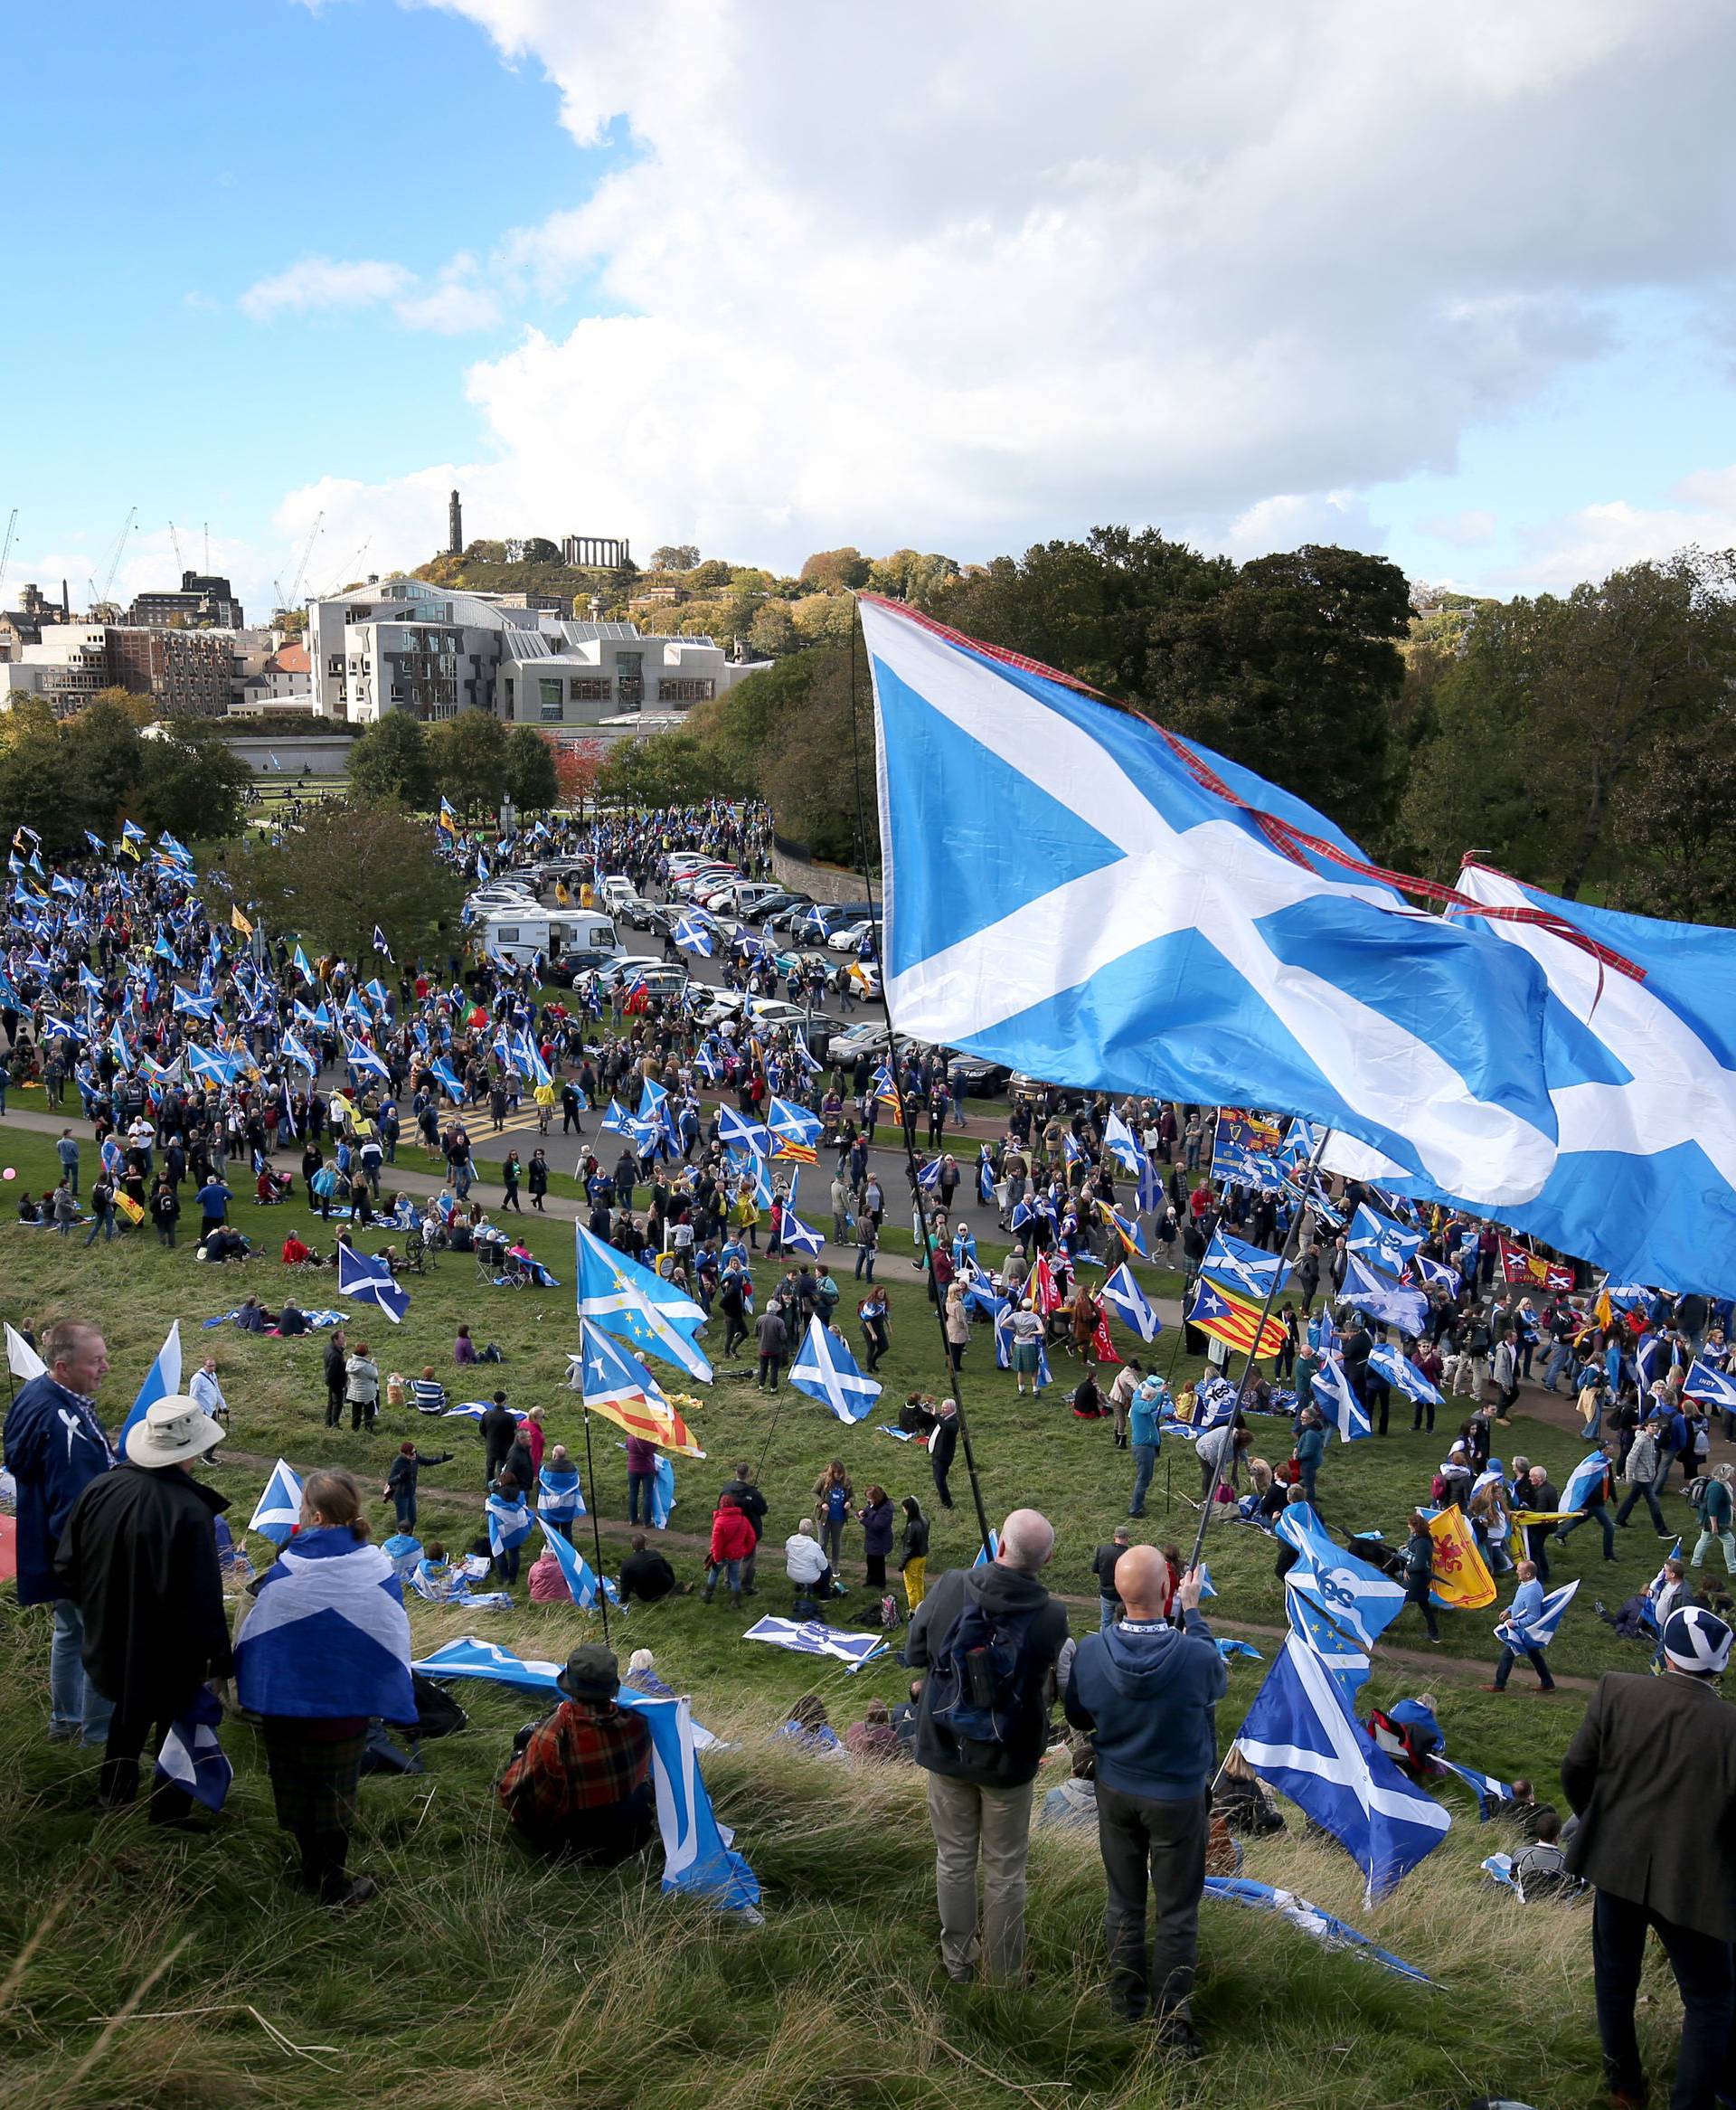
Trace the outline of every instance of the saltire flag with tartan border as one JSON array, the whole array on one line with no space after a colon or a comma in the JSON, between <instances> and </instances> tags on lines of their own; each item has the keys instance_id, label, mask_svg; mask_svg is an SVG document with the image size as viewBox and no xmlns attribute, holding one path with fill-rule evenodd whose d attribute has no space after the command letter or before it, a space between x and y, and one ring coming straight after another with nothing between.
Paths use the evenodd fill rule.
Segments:
<instances>
[{"instance_id":1,"label":"saltire flag with tartan border","mask_svg":"<svg viewBox=\"0 0 1736 2110\"><path fill-rule=\"evenodd\" d=\"M1260 1306L1201 1275L1195 1282L1184 1315L1188 1322L1234 1349L1253 1353L1258 1359L1275 1358L1284 1349L1288 1338L1285 1329L1275 1317L1267 1316L1262 1325Z\"/></svg>"}]
</instances>

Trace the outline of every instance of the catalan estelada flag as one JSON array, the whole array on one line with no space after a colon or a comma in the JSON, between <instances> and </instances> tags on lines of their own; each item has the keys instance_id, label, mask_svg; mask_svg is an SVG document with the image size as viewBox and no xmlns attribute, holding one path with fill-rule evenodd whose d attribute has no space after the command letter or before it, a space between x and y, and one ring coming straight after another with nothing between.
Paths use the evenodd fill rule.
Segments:
<instances>
[{"instance_id":1,"label":"catalan estelada flag","mask_svg":"<svg viewBox=\"0 0 1736 2110\"><path fill-rule=\"evenodd\" d=\"M1287 1343L1287 1331L1278 1320L1269 1316L1260 1327L1260 1305L1223 1288L1203 1275L1195 1282L1184 1316L1187 1321L1232 1348L1262 1358L1277 1356Z\"/></svg>"}]
</instances>

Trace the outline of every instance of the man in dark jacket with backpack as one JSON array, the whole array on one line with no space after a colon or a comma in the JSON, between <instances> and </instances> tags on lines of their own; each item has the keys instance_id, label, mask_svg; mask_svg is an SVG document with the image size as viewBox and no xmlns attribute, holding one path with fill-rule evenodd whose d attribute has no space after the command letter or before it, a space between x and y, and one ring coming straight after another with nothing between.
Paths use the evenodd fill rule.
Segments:
<instances>
[{"instance_id":1,"label":"man in dark jacket with backpack","mask_svg":"<svg viewBox=\"0 0 1736 2110\"><path fill-rule=\"evenodd\" d=\"M933 1585L911 1619L906 1658L911 1670L926 1671L911 1755L928 1773L928 1802L937 1852L937 1887L943 1964L954 1983L970 1982L985 1949L992 1981L1015 1982L1024 1964L1025 1878L1033 1783L1045 1747L1056 1659L1068 1636L1066 1611L1037 1580L1053 1553L1054 1529L1037 1511L1020 1509L1006 1518L993 1563L947 1572ZM982 1928L978 1934L977 1867L983 1867Z\"/></svg>"},{"instance_id":2,"label":"man in dark jacket with backpack","mask_svg":"<svg viewBox=\"0 0 1736 2110\"><path fill-rule=\"evenodd\" d=\"M1168 1565L1156 1548L1137 1546L1122 1554L1115 1577L1126 1610L1119 1624L1084 1639L1075 1655L1064 1699L1068 1722L1090 1734L1094 1749L1099 1840L1108 1888L1105 1920L1116 2013L1131 2021L1151 2013L1165 2047L1193 2056L1201 2048L1188 2011L1198 1948L1198 1910L1203 1885L1210 1817L1210 1785L1216 1765L1215 1707L1227 1687L1225 1669L1198 1607L1203 1578L1197 1569L1185 1575L1176 1594L1182 1624L1173 1627L1163 1615L1170 1586ZM1145 1946L1148 1883L1156 1917L1155 1952L1148 1965Z\"/></svg>"}]
</instances>

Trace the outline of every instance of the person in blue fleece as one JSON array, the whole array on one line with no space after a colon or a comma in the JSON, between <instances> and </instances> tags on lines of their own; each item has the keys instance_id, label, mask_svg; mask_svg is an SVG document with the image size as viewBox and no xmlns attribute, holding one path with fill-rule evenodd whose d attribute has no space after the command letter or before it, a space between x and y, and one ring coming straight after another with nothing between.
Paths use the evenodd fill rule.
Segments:
<instances>
[{"instance_id":1,"label":"person in blue fleece","mask_svg":"<svg viewBox=\"0 0 1736 2110\"><path fill-rule=\"evenodd\" d=\"M1176 1596L1179 1626L1163 1617L1171 1585L1168 1565L1156 1548L1136 1546L1120 1556L1115 1582L1127 1611L1119 1625L1081 1640L1076 1651L1064 1701L1068 1722L1089 1734L1095 1752L1099 1840L1107 1882L1105 1924L1111 1969L1111 2001L1118 2017L1137 2021L1149 2014L1165 2048L1193 2058L1202 2048L1190 2014L1210 1819L1210 1785L1216 1765L1215 1705L1226 1689L1226 1671L1199 1607L1203 1578L1196 1569L1183 1576ZM1148 1884L1156 1910L1155 1948L1148 1964L1145 1952Z\"/></svg>"}]
</instances>

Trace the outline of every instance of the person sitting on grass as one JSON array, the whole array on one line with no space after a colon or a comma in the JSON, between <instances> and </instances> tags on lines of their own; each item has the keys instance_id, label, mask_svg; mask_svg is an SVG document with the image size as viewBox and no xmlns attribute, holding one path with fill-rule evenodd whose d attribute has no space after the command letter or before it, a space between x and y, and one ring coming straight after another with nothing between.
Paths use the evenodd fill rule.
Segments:
<instances>
[{"instance_id":1,"label":"person sitting on grass","mask_svg":"<svg viewBox=\"0 0 1736 2110\"><path fill-rule=\"evenodd\" d=\"M1038 1811L1039 1823L1096 1828L1098 1809L1095 1779L1096 1755L1090 1738L1075 1731L1069 1736L1067 1746L1071 1755L1071 1777L1048 1790Z\"/></svg>"},{"instance_id":2,"label":"person sitting on grass","mask_svg":"<svg viewBox=\"0 0 1736 2110\"><path fill-rule=\"evenodd\" d=\"M878 1698L868 1702L863 1720L852 1725L845 1732L845 1747L853 1755L879 1762L908 1760L908 1755L892 1722L887 1702Z\"/></svg>"},{"instance_id":3,"label":"person sitting on grass","mask_svg":"<svg viewBox=\"0 0 1736 2110\"><path fill-rule=\"evenodd\" d=\"M608 1647L592 1642L572 1650L555 1683L563 1698L548 1717L520 1734L512 1760L496 1786L500 1801L519 1837L536 1850L599 1867L614 1867L644 1850L656 1833L651 1732L642 1715L617 1704L620 1684L618 1658Z\"/></svg>"},{"instance_id":4,"label":"person sitting on grass","mask_svg":"<svg viewBox=\"0 0 1736 2110\"><path fill-rule=\"evenodd\" d=\"M297 1231L292 1228L286 1236L281 1250L281 1260L284 1264L292 1266L307 1265L317 1266L321 1264L318 1254L301 1239Z\"/></svg>"},{"instance_id":5,"label":"person sitting on grass","mask_svg":"<svg viewBox=\"0 0 1736 2110\"><path fill-rule=\"evenodd\" d=\"M1538 1902L1574 1903L1585 1896L1587 1886L1568 1871L1566 1851L1560 1842L1562 1827L1559 1813L1551 1807L1539 1811L1531 1841L1513 1858L1512 1877L1522 1903L1527 1906Z\"/></svg>"},{"instance_id":6,"label":"person sitting on grass","mask_svg":"<svg viewBox=\"0 0 1736 2110\"><path fill-rule=\"evenodd\" d=\"M824 1702L816 1695L809 1694L799 1698L791 1708L788 1717L775 1734L777 1738L788 1741L814 1755L830 1756L841 1755L844 1750L843 1743L830 1725Z\"/></svg>"}]
</instances>

